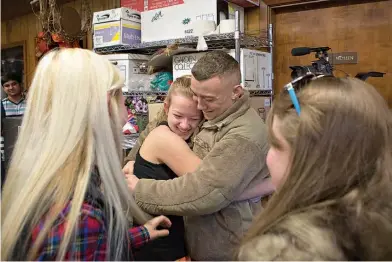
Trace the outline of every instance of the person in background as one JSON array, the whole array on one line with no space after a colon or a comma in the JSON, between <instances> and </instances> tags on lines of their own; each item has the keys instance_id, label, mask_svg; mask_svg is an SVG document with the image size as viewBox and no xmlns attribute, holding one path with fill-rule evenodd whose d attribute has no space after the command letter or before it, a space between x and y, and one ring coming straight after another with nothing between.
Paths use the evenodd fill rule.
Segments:
<instances>
[{"instance_id":1,"label":"person in background","mask_svg":"<svg viewBox=\"0 0 392 262\"><path fill-rule=\"evenodd\" d=\"M298 115L288 94L284 93L274 102L267 121L271 146L267 158L267 162L276 191L264 211L254 222L239 248L237 259L241 261L297 260L372 261L392 261L392 118L385 100L377 92L373 87L359 79L324 77L314 81L297 93L300 109Z\"/></svg>"},{"instance_id":2,"label":"person in background","mask_svg":"<svg viewBox=\"0 0 392 262\"><path fill-rule=\"evenodd\" d=\"M6 176L5 165L5 153L3 131L4 124L3 121L5 118L6 117L4 108L2 102L1 104L1 141L0 140L1 146L1 190L3 187L3 185L5 181Z\"/></svg>"},{"instance_id":3,"label":"person in background","mask_svg":"<svg viewBox=\"0 0 392 262\"><path fill-rule=\"evenodd\" d=\"M18 116L23 115L26 107L26 102L25 98L23 94L23 89L21 85L21 77L16 74L7 74L2 77L2 86L4 91L8 96L2 100L2 105L5 111L6 116Z\"/></svg>"},{"instance_id":4,"label":"person in background","mask_svg":"<svg viewBox=\"0 0 392 262\"><path fill-rule=\"evenodd\" d=\"M192 136L200 123L203 119L202 111L197 109L197 102L193 100L193 93L191 89L191 76L183 76L176 79L171 86L166 97L163 108L157 115L157 122L160 124L150 132L137 152L133 172L137 178L142 178L160 180L168 180L196 171L202 160L192 152L189 146L191 136ZM186 251L184 231L184 224L182 216L168 216L172 224L169 236L161 238L148 245L143 246L135 252L135 260L152 261L161 261L186 260ZM260 196L260 190L255 190L254 195L249 195L247 190L235 199L241 201ZM259 188L258 184L254 185Z\"/></svg>"},{"instance_id":5,"label":"person in background","mask_svg":"<svg viewBox=\"0 0 392 262\"><path fill-rule=\"evenodd\" d=\"M201 124L200 129L193 138L193 151L202 161L196 170L180 177L165 181L146 179L139 179L133 175L128 176L129 187L134 190L134 195L138 203L147 213L185 216L186 243L192 260L231 260L234 255L233 250L239 244L239 240L250 225L254 215L261 210L260 200L236 201L236 197L253 183L267 179L269 174L265 164L265 160L268 148L266 127L256 112L249 104L249 93L240 86L241 74L238 62L224 51L211 51L204 56L192 67L191 87L194 99L197 103L197 108L202 111L206 121Z\"/></svg>"},{"instance_id":6,"label":"person in background","mask_svg":"<svg viewBox=\"0 0 392 262\"><path fill-rule=\"evenodd\" d=\"M118 70L106 59L88 50L78 49L60 49L49 53L40 60L30 89L28 106L14 151L2 196L1 229L1 260L8 260L133 260L132 250L158 237L168 235L168 229L156 230L158 225L170 228L170 222L164 215L148 221L149 216L138 207L128 189L122 172L121 159L122 126L126 123L127 114L122 93L124 82ZM132 227L133 218L142 226Z\"/></svg>"}]
</instances>

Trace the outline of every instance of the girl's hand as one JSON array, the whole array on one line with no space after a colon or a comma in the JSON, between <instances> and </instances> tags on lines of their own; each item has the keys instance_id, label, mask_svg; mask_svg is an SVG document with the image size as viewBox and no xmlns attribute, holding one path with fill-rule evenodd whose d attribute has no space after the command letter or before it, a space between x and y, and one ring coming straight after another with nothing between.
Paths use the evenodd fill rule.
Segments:
<instances>
[{"instance_id":1,"label":"girl's hand","mask_svg":"<svg viewBox=\"0 0 392 262\"><path fill-rule=\"evenodd\" d=\"M123 173L126 175L131 175L133 174L134 166L135 161L129 161L123 168Z\"/></svg>"},{"instance_id":2,"label":"girl's hand","mask_svg":"<svg viewBox=\"0 0 392 262\"><path fill-rule=\"evenodd\" d=\"M126 179L128 187L132 192L134 191L139 180L137 177L132 174L128 174L127 176L126 174Z\"/></svg>"},{"instance_id":3,"label":"girl's hand","mask_svg":"<svg viewBox=\"0 0 392 262\"><path fill-rule=\"evenodd\" d=\"M170 228L171 226L171 221L166 217L161 215L161 216L156 217L148 221L144 226L148 231L150 236L150 240L153 240L157 238L162 237L169 235L169 230L167 229L157 229L158 225L159 226L166 228Z\"/></svg>"}]
</instances>

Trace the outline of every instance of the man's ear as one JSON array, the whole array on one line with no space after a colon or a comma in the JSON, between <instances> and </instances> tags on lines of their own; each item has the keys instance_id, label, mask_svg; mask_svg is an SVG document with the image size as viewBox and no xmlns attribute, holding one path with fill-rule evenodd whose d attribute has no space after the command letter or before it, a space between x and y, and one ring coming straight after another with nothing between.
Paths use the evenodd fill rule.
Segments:
<instances>
[{"instance_id":1,"label":"man's ear","mask_svg":"<svg viewBox=\"0 0 392 262\"><path fill-rule=\"evenodd\" d=\"M243 95L244 91L242 86L241 85L237 85L233 87L232 98L234 100L238 99L239 98Z\"/></svg>"},{"instance_id":2,"label":"man's ear","mask_svg":"<svg viewBox=\"0 0 392 262\"><path fill-rule=\"evenodd\" d=\"M168 115L169 109L169 105L167 101L165 101L164 104L164 110L166 115Z\"/></svg>"}]
</instances>

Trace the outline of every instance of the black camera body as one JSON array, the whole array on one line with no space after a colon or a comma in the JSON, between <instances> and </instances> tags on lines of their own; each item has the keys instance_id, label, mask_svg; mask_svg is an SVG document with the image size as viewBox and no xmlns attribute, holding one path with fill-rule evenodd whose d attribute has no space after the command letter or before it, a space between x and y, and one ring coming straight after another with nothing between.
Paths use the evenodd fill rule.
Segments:
<instances>
[{"instance_id":1,"label":"black camera body","mask_svg":"<svg viewBox=\"0 0 392 262\"><path fill-rule=\"evenodd\" d=\"M311 65L301 66L292 66L288 67L292 70L291 74L291 78L294 80L301 78L306 78L310 75L316 76L334 76L333 72L334 68L329 61L328 53L329 47L317 47L313 48L307 47L296 47L298 48L293 48L291 52L292 56L301 56L310 54L311 52L315 52L315 56L317 60L313 61ZM356 74L355 78L361 79L363 81L370 77L382 77L385 73L373 71L368 72L361 72ZM303 81L302 80L303 84L297 83L295 87L299 88L307 81Z\"/></svg>"},{"instance_id":2,"label":"black camera body","mask_svg":"<svg viewBox=\"0 0 392 262\"><path fill-rule=\"evenodd\" d=\"M333 66L330 64L327 51L331 49L328 47L319 47L315 48L303 47L299 47L297 48L293 48L291 52L293 56L301 56L309 54L312 52L316 52L315 56L317 60L313 61L311 65L301 66L290 66L291 71L292 70L291 74L292 80L302 76L306 75L307 73L311 73L315 75L320 75L333 76Z\"/></svg>"}]
</instances>

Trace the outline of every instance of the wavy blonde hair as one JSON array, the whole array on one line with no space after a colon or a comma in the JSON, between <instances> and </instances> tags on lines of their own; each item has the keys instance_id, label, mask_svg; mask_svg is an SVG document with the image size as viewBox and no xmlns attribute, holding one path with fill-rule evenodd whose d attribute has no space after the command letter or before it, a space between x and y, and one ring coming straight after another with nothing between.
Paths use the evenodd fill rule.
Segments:
<instances>
[{"instance_id":1,"label":"wavy blonde hair","mask_svg":"<svg viewBox=\"0 0 392 262\"><path fill-rule=\"evenodd\" d=\"M191 75L185 75L180 77L179 77L171 84L164 102L169 106L170 106L173 94L174 95L181 95L187 98L193 99L193 93L191 89ZM163 107L157 114L157 115L154 120L158 123L162 122L163 121L167 121L167 115Z\"/></svg>"},{"instance_id":2,"label":"wavy blonde hair","mask_svg":"<svg viewBox=\"0 0 392 262\"><path fill-rule=\"evenodd\" d=\"M121 109L121 92L124 82L116 68L106 59L90 51L81 49L63 49L50 52L39 63L29 93L26 110L21 129L14 151L3 192L2 209L1 259L10 260L18 242L25 237L28 248L25 259L34 260L44 239L69 200L73 200L67 220L67 226L56 258L62 261L77 229L81 206L84 200L92 172L97 169L101 182L101 189L104 196L105 208L112 211L106 219L108 236L107 245L116 249L108 248L108 259L119 260L127 251L123 248L133 216L140 225L149 218L137 205L127 188L120 161L122 155L121 144L122 140L120 115ZM45 216L45 223L33 246L28 245L32 229ZM26 237L22 232L26 229L30 232Z\"/></svg>"},{"instance_id":3,"label":"wavy blonde hair","mask_svg":"<svg viewBox=\"0 0 392 262\"><path fill-rule=\"evenodd\" d=\"M372 86L358 79L325 77L311 82L297 94L301 108L301 114L298 116L287 93L283 93L274 103L267 119L271 144L277 148L281 146L272 129L273 119L278 118L281 122L281 133L291 148L291 164L284 181L270 200L266 208L255 221L244 240L245 244L262 235L278 224L286 217L301 212L318 209L329 210L325 212L325 220L329 221L330 230L342 239L349 238L362 247L358 254L360 260L382 260L390 256L390 244L392 232L392 205L391 201L392 175L392 118L386 102ZM348 224L341 233L339 226ZM337 205L341 208L339 212L333 211ZM289 233L291 228L285 228Z\"/></svg>"}]
</instances>

